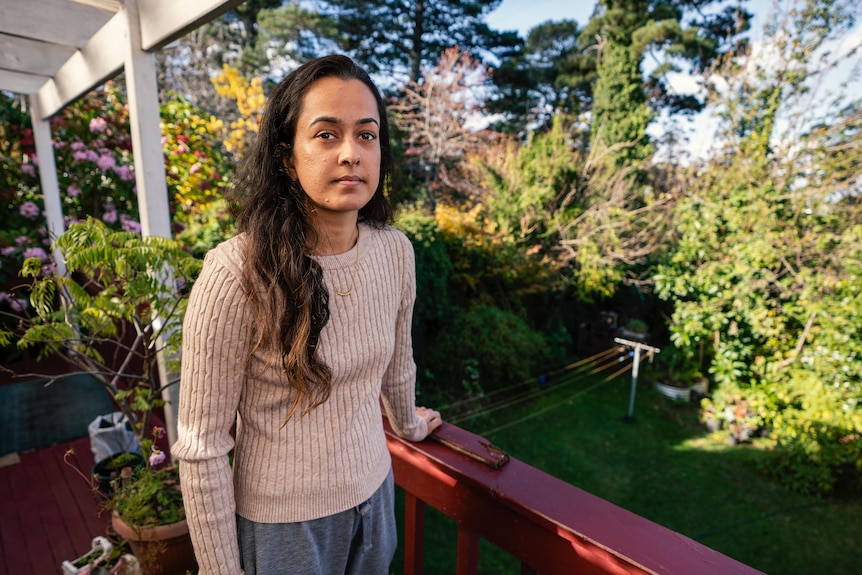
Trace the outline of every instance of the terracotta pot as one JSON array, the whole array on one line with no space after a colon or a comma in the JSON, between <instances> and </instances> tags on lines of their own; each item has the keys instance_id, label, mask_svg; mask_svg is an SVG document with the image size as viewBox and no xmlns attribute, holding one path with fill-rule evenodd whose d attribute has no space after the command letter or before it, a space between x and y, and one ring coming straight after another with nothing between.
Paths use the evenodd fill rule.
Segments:
<instances>
[{"instance_id":1,"label":"terracotta pot","mask_svg":"<svg viewBox=\"0 0 862 575\"><path fill-rule=\"evenodd\" d=\"M117 533L128 541L132 552L142 564L144 571L147 575L185 575L186 571L196 572L197 566L186 520L171 524L138 530L126 525L115 511L112 516L112 526Z\"/></svg>"}]
</instances>

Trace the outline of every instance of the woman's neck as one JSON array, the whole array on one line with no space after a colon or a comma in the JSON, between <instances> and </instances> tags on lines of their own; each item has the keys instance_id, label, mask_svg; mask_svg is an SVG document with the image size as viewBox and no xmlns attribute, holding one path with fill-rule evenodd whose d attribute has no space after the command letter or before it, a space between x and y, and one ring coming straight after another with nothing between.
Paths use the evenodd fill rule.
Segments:
<instances>
[{"instance_id":1,"label":"woman's neck","mask_svg":"<svg viewBox=\"0 0 862 575\"><path fill-rule=\"evenodd\" d=\"M359 233L357 218L340 218L334 221L323 221L317 217L313 221L317 237L317 242L312 251L316 255L326 256L331 255L337 255L349 251L357 243Z\"/></svg>"}]
</instances>

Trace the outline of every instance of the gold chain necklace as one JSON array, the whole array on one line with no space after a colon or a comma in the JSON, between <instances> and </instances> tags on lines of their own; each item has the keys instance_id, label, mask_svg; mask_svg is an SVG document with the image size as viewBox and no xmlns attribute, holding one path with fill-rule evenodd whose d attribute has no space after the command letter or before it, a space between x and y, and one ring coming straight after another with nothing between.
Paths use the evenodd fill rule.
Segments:
<instances>
[{"instance_id":1,"label":"gold chain necklace","mask_svg":"<svg viewBox=\"0 0 862 575\"><path fill-rule=\"evenodd\" d=\"M354 286L356 274L358 270L358 265L360 258L360 253L361 247L359 243L359 229L357 223L356 232L356 255L354 261L349 287L345 290L340 289L333 283L333 288L336 294L341 297L346 297L351 295ZM339 268L343 267L339 255L334 253L330 239L328 236L325 236L331 252L337 263Z\"/></svg>"}]
</instances>

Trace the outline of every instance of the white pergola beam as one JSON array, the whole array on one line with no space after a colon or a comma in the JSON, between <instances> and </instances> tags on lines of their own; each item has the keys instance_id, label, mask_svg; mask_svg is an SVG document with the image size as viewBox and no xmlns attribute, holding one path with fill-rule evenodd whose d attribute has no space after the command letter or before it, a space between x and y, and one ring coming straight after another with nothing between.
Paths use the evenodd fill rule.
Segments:
<instances>
[{"instance_id":1,"label":"white pergola beam","mask_svg":"<svg viewBox=\"0 0 862 575\"><path fill-rule=\"evenodd\" d=\"M0 68L11 71L35 73L40 75L49 76L75 53L75 48L54 44L50 44L16 36L0 35Z\"/></svg>"},{"instance_id":2,"label":"white pergola beam","mask_svg":"<svg viewBox=\"0 0 862 575\"><path fill-rule=\"evenodd\" d=\"M245 0L229 0L225 1L209 0L148 0L140 4L142 47L145 51L149 51L160 48L238 5Z\"/></svg>"},{"instance_id":3,"label":"white pergola beam","mask_svg":"<svg viewBox=\"0 0 862 575\"><path fill-rule=\"evenodd\" d=\"M76 3L70 0L25 0L19 1L1 0L0 5L0 33L29 38L48 43L68 46L74 48L80 48L86 40L100 28L110 15L108 12Z\"/></svg>"},{"instance_id":4,"label":"white pergola beam","mask_svg":"<svg viewBox=\"0 0 862 575\"><path fill-rule=\"evenodd\" d=\"M57 72L53 79L46 83L35 96L42 112L47 117L54 115L65 106L100 84L119 73L123 65L123 50L118 48L118 41L125 37L125 23L119 14L110 19L80 50L73 54Z\"/></svg>"},{"instance_id":5,"label":"white pergola beam","mask_svg":"<svg viewBox=\"0 0 862 575\"><path fill-rule=\"evenodd\" d=\"M54 78L43 86L35 96L39 101L42 112L48 116L55 114L68 104L120 72L124 63L124 52L118 45L125 33L125 22L119 13L114 16L99 30L59 69ZM149 0L140 4L141 48L146 51L153 51L179 38L202 23L212 19L237 5L241 4L243 0Z\"/></svg>"},{"instance_id":6,"label":"white pergola beam","mask_svg":"<svg viewBox=\"0 0 862 575\"><path fill-rule=\"evenodd\" d=\"M38 109L38 104L32 104L31 109L31 117L33 133L39 166L39 174L43 197L48 234L52 242L58 238L65 230L55 157L49 120L41 119L42 115ZM60 252L55 250L54 261L58 268L54 271L59 275L65 275L66 269L65 263Z\"/></svg>"},{"instance_id":7,"label":"white pergola beam","mask_svg":"<svg viewBox=\"0 0 862 575\"><path fill-rule=\"evenodd\" d=\"M3 89L22 94L32 94L36 92L49 80L49 76L41 76L21 73L4 70L0 70L0 85Z\"/></svg>"}]
</instances>

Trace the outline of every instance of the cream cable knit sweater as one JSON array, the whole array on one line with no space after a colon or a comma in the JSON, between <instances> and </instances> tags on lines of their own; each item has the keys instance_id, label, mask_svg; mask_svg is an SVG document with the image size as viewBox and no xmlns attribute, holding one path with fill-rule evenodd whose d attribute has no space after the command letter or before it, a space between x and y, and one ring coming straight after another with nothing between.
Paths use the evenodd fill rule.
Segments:
<instances>
[{"instance_id":1,"label":"cream cable knit sweater","mask_svg":"<svg viewBox=\"0 0 862 575\"><path fill-rule=\"evenodd\" d=\"M272 369L253 379L244 375L244 362L254 329L240 280L243 235L219 245L206 256L204 268L193 288L183 326L183 358L179 411L178 441L172 446L173 456L180 460L185 507L201 575L241 573L234 513L257 522L295 522L331 515L362 503L381 485L391 466L381 423L380 397L396 432L409 440L420 441L427 435L427 423L416 415L414 393L415 374L411 338L412 311L415 299L415 272L412 246L406 236L389 227L379 230L361 224L359 238L353 249L338 256L318 257L330 294L330 319L321 334L318 351L333 373L331 399L303 417L296 415L284 426L293 395ZM346 297L335 295L335 289L348 290L354 273L352 293ZM254 357L253 368L264 366L266 357ZM235 447L233 472L228 464L228 452ZM237 424L235 445L230 433L234 420Z\"/></svg>"}]
</instances>

